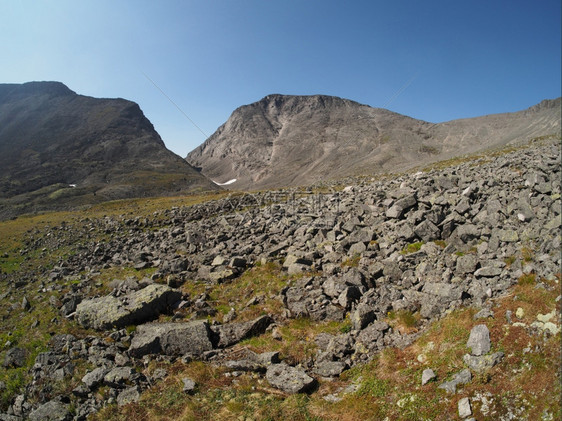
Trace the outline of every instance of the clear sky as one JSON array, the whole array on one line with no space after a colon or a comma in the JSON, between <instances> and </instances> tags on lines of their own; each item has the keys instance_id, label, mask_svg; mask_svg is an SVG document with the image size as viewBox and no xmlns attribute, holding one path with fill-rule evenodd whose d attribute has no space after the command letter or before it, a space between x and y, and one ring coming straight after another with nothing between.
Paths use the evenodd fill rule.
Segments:
<instances>
[{"instance_id":1,"label":"clear sky","mask_svg":"<svg viewBox=\"0 0 562 421\"><path fill-rule=\"evenodd\" d=\"M207 135L211 135L238 106L254 102L271 93L308 95L313 94L335 95L432 122L524 109L546 98L557 98L561 91L561 0L457 1L381 0L123 0L0 0L0 30L1 50L0 83L21 83L34 80L59 80L77 93L97 97L123 97L138 103L170 149L183 157L207 138L148 80L147 75Z\"/></svg>"}]
</instances>

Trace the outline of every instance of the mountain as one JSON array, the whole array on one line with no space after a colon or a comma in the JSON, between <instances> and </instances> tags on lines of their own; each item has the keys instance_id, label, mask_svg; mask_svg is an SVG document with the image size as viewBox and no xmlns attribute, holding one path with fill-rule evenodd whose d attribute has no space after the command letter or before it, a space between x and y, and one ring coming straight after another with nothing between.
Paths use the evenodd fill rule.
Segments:
<instances>
[{"instance_id":1,"label":"mountain","mask_svg":"<svg viewBox=\"0 0 562 421\"><path fill-rule=\"evenodd\" d=\"M560 131L560 99L546 100L524 111L457 120L435 124L415 119L380 108L375 108L349 100L325 95L301 96L272 94L252 104L239 107L219 129L200 146L190 153L186 159L190 164L201 169L202 174L219 183L229 183L229 189L256 189L307 184L345 176L402 170L467 153L471 153L499 146L521 142L544 135L558 135Z\"/></svg>"},{"instance_id":2,"label":"mountain","mask_svg":"<svg viewBox=\"0 0 562 421\"><path fill-rule=\"evenodd\" d=\"M177 194L197 190L216 190L217 186L202 176L181 158L167 149L157 132L136 103L123 99L100 99L78 95L60 82L32 82L21 84L0 84L0 217L19 213L131 197Z\"/></svg>"}]
</instances>

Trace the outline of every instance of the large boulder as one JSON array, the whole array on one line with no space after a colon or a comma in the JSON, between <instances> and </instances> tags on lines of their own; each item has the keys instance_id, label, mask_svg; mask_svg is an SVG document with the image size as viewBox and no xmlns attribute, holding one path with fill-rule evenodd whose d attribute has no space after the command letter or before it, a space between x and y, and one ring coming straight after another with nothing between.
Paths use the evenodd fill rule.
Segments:
<instances>
[{"instance_id":1,"label":"large boulder","mask_svg":"<svg viewBox=\"0 0 562 421\"><path fill-rule=\"evenodd\" d=\"M129 354L138 358L148 354L154 354L159 353L174 356L179 356L187 354L194 356L200 356L205 352L214 349L213 342L214 335L206 321L196 321L187 323L153 323L138 326L137 330L129 348Z\"/></svg>"},{"instance_id":2,"label":"large boulder","mask_svg":"<svg viewBox=\"0 0 562 421\"><path fill-rule=\"evenodd\" d=\"M120 297L115 297L111 295L82 301L77 307L76 314L76 319L83 327L101 330L112 328L121 328L130 325L144 322L155 318L181 299L181 293L167 286L158 284L152 284L142 289Z\"/></svg>"}]
</instances>

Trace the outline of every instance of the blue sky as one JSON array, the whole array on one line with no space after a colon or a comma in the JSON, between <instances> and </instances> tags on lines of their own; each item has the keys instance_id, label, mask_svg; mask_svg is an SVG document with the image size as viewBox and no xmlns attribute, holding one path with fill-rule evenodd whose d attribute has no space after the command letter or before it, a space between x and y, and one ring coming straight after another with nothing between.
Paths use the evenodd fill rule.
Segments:
<instances>
[{"instance_id":1,"label":"blue sky","mask_svg":"<svg viewBox=\"0 0 562 421\"><path fill-rule=\"evenodd\" d=\"M123 97L138 103L171 150L183 157L207 138L144 76L149 77L207 136L225 122L236 107L256 101L271 93L308 95L313 94L335 95L432 122L524 109L546 98L559 97L561 90L561 5L559 0L521 1L423 1L239 0L58 0L54 1L0 0L0 38L2 45L0 83L21 83L33 80L58 80L80 94L98 97Z\"/></svg>"}]
</instances>

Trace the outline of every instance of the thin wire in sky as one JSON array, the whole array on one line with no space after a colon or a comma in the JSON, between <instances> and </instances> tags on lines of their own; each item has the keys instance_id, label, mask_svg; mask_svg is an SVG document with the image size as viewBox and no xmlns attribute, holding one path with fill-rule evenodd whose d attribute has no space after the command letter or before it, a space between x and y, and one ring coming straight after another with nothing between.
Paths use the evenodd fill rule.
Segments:
<instances>
[{"instance_id":1,"label":"thin wire in sky","mask_svg":"<svg viewBox=\"0 0 562 421\"><path fill-rule=\"evenodd\" d=\"M147 74L141 71L144 76L166 97L190 122L204 135L206 140L209 136L188 116L168 95L147 75Z\"/></svg>"},{"instance_id":2,"label":"thin wire in sky","mask_svg":"<svg viewBox=\"0 0 562 421\"><path fill-rule=\"evenodd\" d=\"M418 75L416 73L412 78L405 83L392 97L384 104L382 108L387 108L407 87L416 79Z\"/></svg>"}]
</instances>

